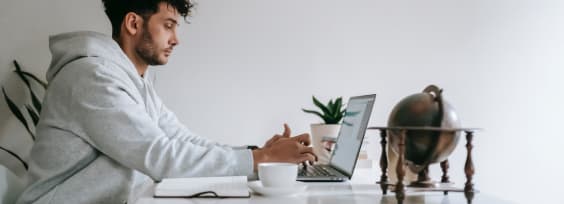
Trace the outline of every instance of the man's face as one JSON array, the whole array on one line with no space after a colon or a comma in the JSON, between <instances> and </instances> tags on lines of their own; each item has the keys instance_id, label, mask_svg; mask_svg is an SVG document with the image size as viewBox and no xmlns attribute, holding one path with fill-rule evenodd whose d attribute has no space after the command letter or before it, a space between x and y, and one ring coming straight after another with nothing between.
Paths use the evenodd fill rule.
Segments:
<instances>
[{"instance_id":1,"label":"man's face","mask_svg":"<svg viewBox=\"0 0 564 204\"><path fill-rule=\"evenodd\" d=\"M143 26L141 30L141 34L137 40L135 48L137 55L149 65L163 65L167 63L173 49L178 43L176 32L178 25L179 14L175 8L165 3L160 3L158 12L149 17L144 19Z\"/></svg>"}]
</instances>

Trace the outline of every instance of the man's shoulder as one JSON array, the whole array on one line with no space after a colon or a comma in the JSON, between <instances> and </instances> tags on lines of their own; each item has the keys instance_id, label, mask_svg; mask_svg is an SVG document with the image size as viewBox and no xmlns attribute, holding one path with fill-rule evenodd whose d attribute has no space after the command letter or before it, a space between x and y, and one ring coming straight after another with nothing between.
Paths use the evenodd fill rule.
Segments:
<instances>
[{"instance_id":1,"label":"man's shoulder","mask_svg":"<svg viewBox=\"0 0 564 204\"><path fill-rule=\"evenodd\" d=\"M80 80L85 78L94 77L98 77L102 76L111 78L122 79L127 75L119 65L110 60L105 59L100 57L83 57L75 60L66 65L61 71L61 73L59 73L60 77L73 79Z\"/></svg>"}]
</instances>

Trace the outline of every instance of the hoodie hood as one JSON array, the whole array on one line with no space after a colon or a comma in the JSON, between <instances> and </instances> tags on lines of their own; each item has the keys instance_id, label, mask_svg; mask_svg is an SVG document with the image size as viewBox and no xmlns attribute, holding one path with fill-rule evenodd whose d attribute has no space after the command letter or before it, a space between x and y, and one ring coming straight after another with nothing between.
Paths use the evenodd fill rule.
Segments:
<instances>
[{"instance_id":1,"label":"hoodie hood","mask_svg":"<svg viewBox=\"0 0 564 204\"><path fill-rule=\"evenodd\" d=\"M99 57L114 62L124 69L129 72L134 71L136 72L135 68L129 59L125 54L117 43L109 36L101 33L90 31L78 31L50 36L49 41L49 47L52 54L52 60L46 76L47 81L50 82L65 65L75 60L85 57Z\"/></svg>"}]
</instances>

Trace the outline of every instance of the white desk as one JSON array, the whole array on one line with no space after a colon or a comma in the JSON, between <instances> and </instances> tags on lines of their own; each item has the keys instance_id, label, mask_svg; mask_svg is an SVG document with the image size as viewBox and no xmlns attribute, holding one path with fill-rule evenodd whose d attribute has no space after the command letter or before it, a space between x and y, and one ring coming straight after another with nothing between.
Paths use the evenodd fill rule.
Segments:
<instances>
[{"instance_id":1,"label":"white desk","mask_svg":"<svg viewBox=\"0 0 564 204\"><path fill-rule=\"evenodd\" d=\"M308 187L307 191L297 195L289 197L264 197L256 194L252 194L251 198L240 198L218 199L211 198L187 199L163 198L157 199L152 197L154 190L154 186L148 186L143 192L135 204L231 204L323 204L393 204L397 203L394 193L388 193L388 195L382 195L379 185L371 184L351 184L349 181L344 183L308 183ZM440 192L410 192L408 188L404 204L418 203L416 204L462 204L467 203L463 193L450 192L446 197ZM483 193L477 193L472 202L474 204L510 204L511 202L500 200Z\"/></svg>"}]
</instances>

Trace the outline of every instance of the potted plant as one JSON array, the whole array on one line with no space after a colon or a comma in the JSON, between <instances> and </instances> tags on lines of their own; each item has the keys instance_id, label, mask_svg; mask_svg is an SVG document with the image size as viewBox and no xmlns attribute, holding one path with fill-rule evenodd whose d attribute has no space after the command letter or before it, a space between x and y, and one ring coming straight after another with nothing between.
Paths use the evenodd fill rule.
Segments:
<instances>
[{"instance_id":1,"label":"potted plant","mask_svg":"<svg viewBox=\"0 0 564 204\"><path fill-rule=\"evenodd\" d=\"M47 87L47 83L41 80L36 76L29 72L23 70L20 66L18 62L14 60L13 63L15 67L14 71L25 85L30 96L30 101L26 102L26 104L18 104L9 97L4 87L2 87L2 95L10 111L23 126L29 135L31 143L35 141L35 128L38 123L42 105L40 98L36 91L32 88L34 83L38 85L45 91ZM6 153L18 161L21 165L16 166L8 165L12 162L0 161L3 164L16 174L19 174L28 170L28 165L24 158L15 151L6 147L6 144L0 144L0 154ZM22 140L19 138L11 138L11 140ZM21 167L23 167L25 171L20 171ZM23 150L19 149L20 153Z\"/></svg>"},{"instance_id":2,"label":"potted plant","mask_svg":"<svg viewBox=\"0 0 564 204\"><path fill-rule=\"evenodd\" d=\"M341 126L340 123L343 118L345 113L345 109L342 101L342 97L338 97L338 98L334 100L332 99L326 104L321 103L315 96L312 96L313 101L314 105L321 111L310 110L306 109L302 109L304 112L314 114L320 117L324 121L321 123L311 124L310 129L311 127L312 145L313 143L314 152L318 158L318 163L327 164L329 160L331 154L332 146L336 140Z\"/></svg>"}]
</instances>

